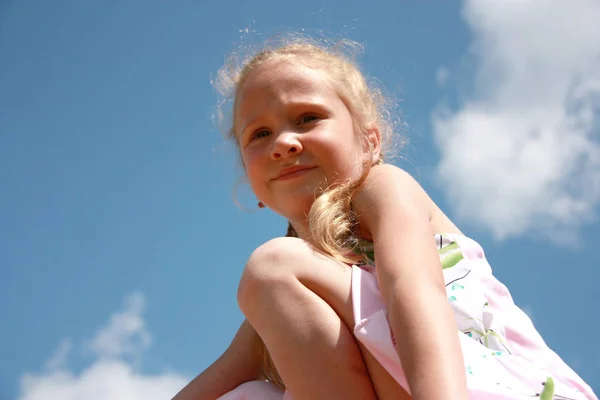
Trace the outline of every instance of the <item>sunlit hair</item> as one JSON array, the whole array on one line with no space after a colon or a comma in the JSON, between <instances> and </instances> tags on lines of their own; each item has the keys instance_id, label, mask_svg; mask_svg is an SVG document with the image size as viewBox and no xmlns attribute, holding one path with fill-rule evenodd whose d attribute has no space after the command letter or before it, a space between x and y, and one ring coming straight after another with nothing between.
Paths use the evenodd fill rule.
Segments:
<instances>
[{"instance_id":1,"label":"sunlit hair","mask_svg":"<svg viewBox=\"0 0 600 400\"><path fill-rule=\"evenodd\" d=\"M326 72L334 89L349 111L353 121L354 130L357 135L363 135L364 143L368 144L366 137L368 129L377 129L380 135L382 155L377 163L381 163L400 148L402 138L394 133L398 128L392 112L393 104L387 101L378 87L369 83L359 69L354 57L363 49L358 43L343 39L334 42L324 39L318 40L301 35L289 35L270 41L266 41L260 49L247 53L238 51L234 52L219 72L213 83L220 97L216 114L220 125L227 120L230 127L225 130L227 136L237 143L237 138L231 121L235 121L235 115L237 96L245 81L251 73L267 62L289 61ZM365 157L369 162L365 163L360 177L352 181L334 182L316 198L307 216L312 244L318 249L336 259L346 263L353 263L361 261L361 256L356 253L357 239L357 219L352 206L352 196L367 176L371 167L371 157ZM264 347L265 377L280 386L284 385ZM230 118L225 118L224 108L228 105L232 107ZM289 223L287 236L297 236L293 227Z\"/></svg>"}]
</instances>

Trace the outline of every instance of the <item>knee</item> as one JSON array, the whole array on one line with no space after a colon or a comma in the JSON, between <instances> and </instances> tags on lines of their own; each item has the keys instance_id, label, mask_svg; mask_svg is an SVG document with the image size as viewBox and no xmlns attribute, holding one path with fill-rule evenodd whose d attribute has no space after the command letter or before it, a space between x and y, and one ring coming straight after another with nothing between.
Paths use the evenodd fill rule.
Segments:
<instances>
[{"instance_id":1,"label":"knee","mask_svg":"<svg viewBox=\"0 0 600 400\"><path fill-rule=\"evenodd\" d=\"M244 314L252 306L267 300L272 292L290 284L296 277L292 267L303 254L302 248L307 246L304 241L297 238L284 237L273 239L258 247L249 257L243 272L237 292L238 303Z\"/></svg>"}]
</instances>

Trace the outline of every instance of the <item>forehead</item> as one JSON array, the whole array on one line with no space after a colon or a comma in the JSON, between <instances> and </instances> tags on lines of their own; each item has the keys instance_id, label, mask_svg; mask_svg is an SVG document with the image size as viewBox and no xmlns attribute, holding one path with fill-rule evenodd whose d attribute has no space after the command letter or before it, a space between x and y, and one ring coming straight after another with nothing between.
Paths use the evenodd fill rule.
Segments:
<instances>
[{"instance_id":1,"label":"forehead","mask_svg":"<svg viewBox=\"0 0 600 400\"><path fill-rule=\"evenodd\" d=\"M287 61L273 61L267 62L250 73L242 84L237 97L234 126L238 126L245 120L254 118L266 109L283 105L289 102L299 102L303 103L318 102L325 102L335 100L340 101L338 96L331 83L331 79L326 72L308 67L297 62Z\"/></svg>"}]
</instances>

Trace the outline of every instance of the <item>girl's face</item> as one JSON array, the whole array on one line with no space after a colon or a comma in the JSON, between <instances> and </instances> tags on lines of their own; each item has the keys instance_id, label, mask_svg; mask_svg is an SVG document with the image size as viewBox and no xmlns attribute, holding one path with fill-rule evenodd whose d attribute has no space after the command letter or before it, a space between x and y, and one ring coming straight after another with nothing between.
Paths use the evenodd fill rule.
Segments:
<instances>
[{"instance_id":1,"label":"girl's face","mask_svg":"<svg viewBox=\"0 0 600 400\"><path fill-rule=\"evenodd\" d=\"M266 62L247 77L239 92L235 110L234 129L249 182L257 198L274 211L295 223L303 223L316 196L331 184L339 180L356 177L360 174L365 158L365 144L354 131L353 120L347 108L335 91L326 73L290 61Z\"/></svg>"}]
</instances>

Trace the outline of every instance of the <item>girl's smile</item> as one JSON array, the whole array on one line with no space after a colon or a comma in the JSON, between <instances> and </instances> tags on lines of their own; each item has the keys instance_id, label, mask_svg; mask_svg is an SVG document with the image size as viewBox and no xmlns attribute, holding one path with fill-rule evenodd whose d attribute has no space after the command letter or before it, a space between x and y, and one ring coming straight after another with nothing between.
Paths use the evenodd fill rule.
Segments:
<instances>
[{"instance_id":1,"label":"girl's smile","mask_svg":"<svg viewBox=\"0 0 600 400\"><path fill-rule=\"evenodd\" d=\"M283 181L290 180L303 175L317 168L315 167L299 165L290 167L285 168L272 180Z\"/></svg>"}]
</instances>

